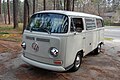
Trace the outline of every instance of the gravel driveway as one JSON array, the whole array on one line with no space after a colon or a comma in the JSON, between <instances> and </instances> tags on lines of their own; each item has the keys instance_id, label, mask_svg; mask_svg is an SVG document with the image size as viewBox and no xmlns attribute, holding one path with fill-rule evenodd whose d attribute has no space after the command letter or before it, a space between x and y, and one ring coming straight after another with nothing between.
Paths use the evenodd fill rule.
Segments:
<instances>
[{"instance_id":1,"label":"gravel driveway","mask_svg":"<svg viewBox=\"0 0 120 80\"><path fill-rule=\"evenodd\" d=\"M120 64L119 60L115 59L116 56L108 55L114 53L114 51L110 50L112 46L110 47L107 45L105 45L102 53L98 55L89 55L83 58L83 61L80 69L77 71L73 73L68 72L64 73L53 72L51 71L45 70L31 66L23 62L20 58L20 52L21 48L20 47L20 43L4 41L0 41L0 44L3 44L1 45L0 46L1 50L0 55L0 80L120 80ZM5 51L2 51L2 47L3 49ZM119 59L119 55L117 56ZM117 54L119 54L119 51L118 52ZM17 50L16 48L17 46ZM8 43L10 44L7 44Z\"/></svg>"}]
</instances>

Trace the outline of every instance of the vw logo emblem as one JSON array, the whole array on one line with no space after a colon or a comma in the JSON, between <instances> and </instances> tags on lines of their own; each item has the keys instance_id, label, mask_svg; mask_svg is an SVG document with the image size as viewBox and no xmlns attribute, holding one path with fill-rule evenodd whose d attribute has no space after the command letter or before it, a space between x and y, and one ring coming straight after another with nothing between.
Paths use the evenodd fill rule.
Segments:
<instances>
[{"instance_id":1,"label":"vw logo emblem","mask_svg":"<svg viewBox=\"0 0 120 80\"><path fill-rule=\"evenodd\" d=\"M32 45L32 49L35 51L38 51L39 49L39 48L38 44L34 42Z\"/></svg>"}]
</instances>

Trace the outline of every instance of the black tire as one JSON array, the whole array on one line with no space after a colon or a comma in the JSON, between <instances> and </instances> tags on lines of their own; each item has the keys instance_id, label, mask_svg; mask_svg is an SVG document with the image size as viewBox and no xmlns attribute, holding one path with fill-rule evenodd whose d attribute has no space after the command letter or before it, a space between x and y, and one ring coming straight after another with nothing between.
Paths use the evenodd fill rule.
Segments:
<instances>
[{"instance_id":1,"label":"black tire","mask_svg":"<svg viewBox=\"0 0 120 80\"><path fill-rule=\"evenodd\" d=\"M72 68L71 67L70 71L74 72L78 70L80 68L82 60L82 54L80 53L78 54L77 54Z\"/></svg>"},{"instance_id":2,"label":"black tire","mask_svg":"<svg viewBox=\"0 0 120 80\"><path fill-rule=\"evenodd\" d=\"M98 55L102 50L101 49L101 45L100 43L94 51L94 55Z\"/></svg>"}]
</instances>

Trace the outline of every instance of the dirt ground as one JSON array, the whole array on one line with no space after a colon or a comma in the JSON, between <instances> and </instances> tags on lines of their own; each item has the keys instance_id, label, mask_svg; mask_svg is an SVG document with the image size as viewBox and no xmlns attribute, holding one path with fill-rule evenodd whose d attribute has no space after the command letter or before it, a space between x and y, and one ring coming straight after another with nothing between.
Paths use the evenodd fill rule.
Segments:
<instances>
[{"instance_id":1,"label":"dirt ground","mask_svg":"<svg viewBox=\"0 0 120 80\"><path fill-rule=\"evenodd\" d=\"M21 49L20 44L19 42L15 42L5 41L0 40L0 80L120 80L120 62L114 59L110 56L106 54L105 50L100 54L95 56L91 55L89 55L83 58L83 61L80 69L77 71L73 73L67 72L66 73L54 72L46 70L45 70L31 66L23 62L20 58Z\"/></svg>"}]
</instances>

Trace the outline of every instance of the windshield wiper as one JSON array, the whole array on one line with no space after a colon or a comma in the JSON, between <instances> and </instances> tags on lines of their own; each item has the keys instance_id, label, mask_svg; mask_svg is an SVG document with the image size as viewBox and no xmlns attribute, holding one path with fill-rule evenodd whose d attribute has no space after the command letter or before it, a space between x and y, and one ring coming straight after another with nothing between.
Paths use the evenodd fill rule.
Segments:
<instances>
[{"instance_id":1,"label":"windshield wiper","mask_svg":"<svg viewBox=\"0 0 120 80\"><path fill-rule=\"evenodd\" d=\"M51 34L51 33L48 29L43 27L44 23L42 23L39 27L39 29L41 29L45 31L49 34Z\"/></svg>"},{"instance_id":2,"label":"windshield wiper","mask_svg":"<svg viewBox=\"0 0 120 80\"><path fill-rule=\"evenodd\" d=\"M46 28L41 27L39 28L45 31L49 34L51 34L51 32Z\"/></svg>"}]
</instances>

